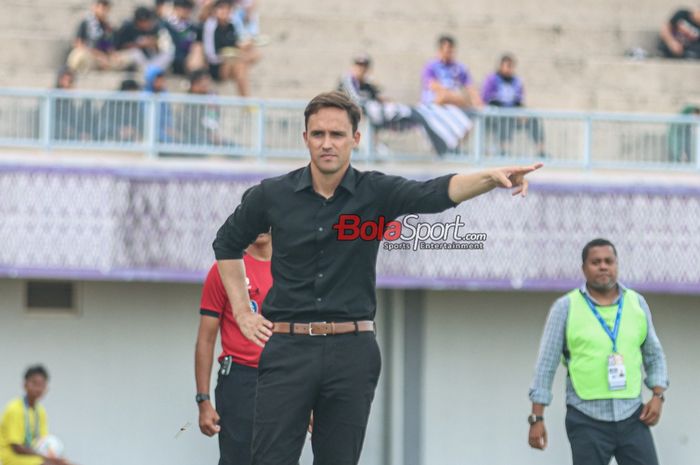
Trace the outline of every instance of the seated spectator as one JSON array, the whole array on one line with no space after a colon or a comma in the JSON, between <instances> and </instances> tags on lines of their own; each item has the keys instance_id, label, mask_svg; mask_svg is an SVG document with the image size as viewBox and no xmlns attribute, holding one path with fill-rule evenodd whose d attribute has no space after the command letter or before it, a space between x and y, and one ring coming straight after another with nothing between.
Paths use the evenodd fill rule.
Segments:
<instances>
[{"instance_id":1,"label":"seated spectator","mask_svg":"<svg viewBox=\"0 0 700 465\"><path fill-rule=\"evenodd\" d=\"M700 59L700 7L696 7L692 11L685 9L681 9L675 12L668 22L664 23L661 29L659 43L659 50L666 58L689 58Z\"/></svg>"},{"instance_id":2,"label":"seated spectator","mask_svg":"<svg viewBox=\"0 0 700 465\"><path fill-rule=\"evenodd\" d=\"M486 105L508 108L524 107L524 88L522 80L515 75L516 60L512 55L502 55L497 71L489 75L483 83L481 98ZM523 117L515 117L486 116L486 131L497 133L502 155L506 154L515 130L526 130L537 147L537 153L540 158L545 158L544 145L544 138L542 124L537 118Z\"/></svg>"},{"instance_id":3,"label":"seated spectator","mask_svg":"<svg viewBox=\"0 0 700 465\"><path fill-rule=\"evenodd\" d=\"M143 140L144 129L144 105L142 101L130 100L108 100L102 107L100 111L100 121L102 124L101 140L123 142L139 142ZM132 79L126 79L121 82L119 91L136 94L141 91L139 83Z\"/></svg>"},{"instance_id":4,"label":"seated spectator","mask_svg":"<svg viewBox=\"0 0 700 465\"><path fill-rule=\"evenodd\" d=\"M157 17L153 11L145 7L137 7L134 13L133 19L125 21L122 26L117 32L115 38L115 44L118 50L130 50L136 53L132 55L138 67L145 69L149 66L156 66L164 69L168 68L174 57L174 49L170 35L166 28L160 25Z\"/></svg>"},{"instance_id":5,"label":"seated spectator","mask_svg":"<svg viewBox=\"0 0 700 465\"><path fill-rule=\"evenodd\" d=\"M213 101L210 103L199 103L188 104L182 113L183 123L179 125L184 130L183 139L184 144L201 145L219 145L226 144L230 146L231 142L226 142L221 134L220 121L220 107ZM212 82L208 70L202 69L193 72L190 76L190 84L189 93L192 95L203 96L213 96L211 86Z\"/></svg>"},{"instance_id":6,"label":"seated spectator","mask_svg":"<svg viewBox=\"0 0 700 465\"><path fill-rule=\"evenodd\" d=\"M365 102L372 100L381 101L380 91L378 87L369 82L367 78L371 65L371 60L369 56L365 54L357 55L353 60L353 63L349 71L341 79L338 89L344 91L357 103L363 106Z\"/></svg>"},{"instance_id":7,"label":"seated spectator","mask_svg":"<svg viewBox=\"0 0 700 465\"><path fill-rule=\"evenodd\" d=\"M214 16L207 19L203 25L202 34L202 41L205 55L210 67L210 73L214 80L221 81L231 80L236 82L239 95L246 97L250 95L250 89L248 76L250 67L258 60L258 54L251 39L242 40L232 20L232 13L233 5L231 0L217 0L214 5Z\"/></svg>"},{"instance_id":8,"label":"seated spectator","mask_svg":"<svg viewBox=\"0 0 700 465\"><path fill-rule=\"evenodd\" d=\"M459 144L471 127L471 122L462 110L452 105L426 105L422 104L414 107L404 104L390 101L381 94L379 88L368 81L367 77L371 66L371 58L364 53L355 57L348 73L341 78L338 89L345 92L362 107L364 114L376 132L376 137L380 130L405 131L418 127L422 128L427 135L436 153L440 156L457 149ZM389 153L389 148L374 138L375 149L379 152Z\"/></svg>"},{"instance_id":9,"label":"seated spectator","mask_svg":"<svg viewBox=\"0 0 700 465\"><path fill-rule=\"evenodd\" d=\"M199 69L204 67L204 59L201 44L198 44L197 39L199 35L199 27L192 19L194 4L192 0L175 0L171 14L166 19L165 24L171 35L174 47L174 59L172 65L172 72L179 75L187 75L191 69Z\"/></svg>"},{"instance_id":10,"label":"seated spectator","mask_svg":"<svg viewBox=\"0 0 700 465\"><path fill-rule=\"evenodd\" d=\"M695 151L696 142L694 134L694 128L695 124L691 123L674 123L669 126L668 141L668 145L670 157L670 161L675 163L690 162L695 159L692 155ZM681 115L688 116L700 117L700 107L693 105L688 105L682 110Z\"/></svg>"},{"instance_id":11,"label":"seated spectator","mask_svg":"<svg viewBox=\"0 0 700 465\"><path fill-rule=\"evenodd\" d=\"M91 99L79 99L69 95L57 95L53 109L53 130L52 135L54 141L73 142L87 141L92 140L95 128L93 122L93 118L94 114ZM56 89L64 91L69 91L74 89L75 79L74 73L68 68L64 67L59 71L56 82Z\"/></svg>"},{"instance_id":12,"label":"seated spectator","mask_svg":"<svg viewBox=\"0 0 700 465\"><path fill-rule=\"evenodd\" d=\"M161 23L165 23L172 12L171 9L171 0L155 0L154 8L154 12L156 16Z\"/></svg>"},{"instance_id":13,"label":"seated spectator","mask_svg":"<svg viewBox=\"0 0 700 465\"><path fill-rule=\"evenodd\" d=\"M158 141L161 143L170 143L175 142L178 138L173 125L173 115L170 103L163 100L160 104L158 114ZM144 77L144 89L147 93L154 94L162 94L167 93L165 73L164 69L152 64L146 69Z\"/></svg>"},{"instance_id":14,"label":"seated spectator","mask_svg":"<svg viewBox=\"0 0 700 465\"><path fill-rule=\"evenodd\" d=\"M478 93L472 82L470 75L466 66L455 60L455 38L445 35L438 39L438 56L425 65L422 75L422 104L450 104L464 109L469 108L480 108L482 103Z\"/></svg>"}]
</instances>

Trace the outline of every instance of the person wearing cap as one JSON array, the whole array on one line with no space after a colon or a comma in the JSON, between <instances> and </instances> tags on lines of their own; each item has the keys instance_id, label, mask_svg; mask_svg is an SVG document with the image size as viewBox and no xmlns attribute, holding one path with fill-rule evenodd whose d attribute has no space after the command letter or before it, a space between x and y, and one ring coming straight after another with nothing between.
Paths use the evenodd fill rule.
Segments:
<instances>
[{"instance_id":1,"label":"person wearing cap","mask_svg":"<svg viewBox=\"0 0 700 465\"><path fill-rule=\"evenodd\" d=\"M381 368L381 359L375 333L376 296L375 291L376 260L385 222L407 213L438 213L498 187L514 188L513 195L527 193L527 174L543 166L496 168L478 173L449 175L421 182L371 171L360 171L350 165L351 154L360 142L360 108L344 92L336 91L316 95L306 106L304 139L311 159L308 165L256 184L218 231L213 245L218 267L236 322L246 338L263 348L259 362L251 465L295 465L301 455L311 410L314 414L312 441L315 465L358 464L370 411ZM261 233L271 229L273 253L271 263L273 285L262 305L262 314L250 312L243 251ZM375 237L358 236L344 227L354 217L358 224L374 223Z\"/></svg>"},{"instance_id":2,"label":"person wearing cap","mask_svg":"<svg viewBox=\"0 0 700 465\"><path fill-rule=\"evenodd\" d=\"M665 391L669 385L665 356L654 327L649 306L642 295L618 282L618 260L616 248L609 240L598 238L586 244L582 252L582 269L586 282L557 300L550 310L541 340L534 378L529 393L533 408L527 419L530 425L528 443L532 448L544 450L548 443L543 409L552 401L551 389L557 366L561 360L567 369L566 388L566 429L572 451L573 465L608 465L613 455L619 465L645 464L657 465L658 461L650 428L658 423L661 415ZM652 391L650 401L642 402L642 383Z\"/></svg>"},{"instance_id":3,"label":"person wearing cap","mask_svg":"<svg viewBox=\"0 0 700 465\"><path fill-rule=\"evenodd\" d=\"M366 54L358 54L353 59L353 63L350 69L341 79L338 89L347 92L353 100L362 106L368 101L382 101L379 88L367 80L367 76L371 67L371 58Z\"/></svg>"}]
</instances>

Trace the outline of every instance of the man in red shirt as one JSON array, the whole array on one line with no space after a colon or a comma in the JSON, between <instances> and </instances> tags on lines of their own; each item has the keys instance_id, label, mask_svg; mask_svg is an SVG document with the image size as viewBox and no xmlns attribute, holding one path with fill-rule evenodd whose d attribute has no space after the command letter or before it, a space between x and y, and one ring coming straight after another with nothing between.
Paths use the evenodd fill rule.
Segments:
<instances>
[{"instance_id":1,"label":"man in red shirt","mask_svg":"<svg viewBox=\"0 0 700 465\"><path fill-rule=\"evenodd\" d=\"M195 372L197 392L196 398L199 408L199 428L207 437L219 433L220 465L249 465L250 458L257 377L257 368L262 348L244 337L234 319L232 310L216 264L209 271L203 287L200 309L200 321L195 352ZM273 282L270 268L272 251L270 234L262 234L247 248L243 259L245 263L249 297L252 311L259 312L265 297ZM216 410L210 400L209 391L215 343L220 330L222 351L218 359L220 365L215 393Z\"/></svg>"}]
</instances>

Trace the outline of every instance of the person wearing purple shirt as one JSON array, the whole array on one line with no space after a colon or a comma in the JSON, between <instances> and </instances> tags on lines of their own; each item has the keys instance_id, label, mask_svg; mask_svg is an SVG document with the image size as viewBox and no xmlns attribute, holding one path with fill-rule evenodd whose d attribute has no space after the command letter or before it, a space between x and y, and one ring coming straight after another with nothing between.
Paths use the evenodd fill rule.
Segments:
<instances>
[{"instance_id":1,"label":"person wearing purple shirt","mask_svg":"<svg viewBox=\"0 0 700 465\"><path fill-rule=\"evenodd\" d=\"M486 105L508 108L524 107L524 86L522 80L515 75L515 58L511 55L506 54L501 57L497 71L486 77L482 87L481 97ZM526 117L498 116L486 116L485 121L486 131L497 135L500 147L501 155L509 153L509 146L515 130L526 130L536 146L538 157L543 158L547 157L544 150L544 135L541 122L538 118Z\"/></svg>"},{"instance_id":2,"label":"person wearing purple shirt","mask_svg":"<svg viewBox=\"0 0 700 465\"><path fill-rule=\"evenodd\" d=\"M437 104L442 105L451 104L463 108L478 108L482 106L482 102L470 76L468 68L455 60L455 38L443 34L438 40L438 56L426 64L422 73L422 94L421 101L425 104Z\"/></svg>"}]
</instances>

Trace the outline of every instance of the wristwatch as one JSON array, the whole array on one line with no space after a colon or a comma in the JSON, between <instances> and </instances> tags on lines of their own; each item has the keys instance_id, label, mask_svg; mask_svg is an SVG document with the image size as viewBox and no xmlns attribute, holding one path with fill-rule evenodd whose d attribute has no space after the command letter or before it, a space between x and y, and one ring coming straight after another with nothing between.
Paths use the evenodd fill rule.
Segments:
<instances>
[{"instance_id":1,"label":"wristwatch","mask_svg":"<svg viewBox=\"0 0 700 465\"><path fill-rule=\"evenodd\" d=\"M205 401L210 400L210 398L209 394L203 393L197 393L195 397L197 404L199 404Z\"/></svg>"},{"instance_id":2,"label":"wristwatch","mask_svg":"<svg viewBox=\"0 0 700 465\"><path fill-rule=\"evenodd\" d=\"M534 414L530 414L527 418L528 422L531 426L540 421L544 421L544 417L542 416L538 416Z\"/></svg>"},{"instance_id":3,"label":"wristwatch","mask_svg":"<svg viewBox=\"0 0 700 465\"><path fill-rule=\"evenodd\" d=\"M653 397L658 397L663 402L665 402L665 397L663 392L656 393L658 392L653 392Z\"/></svg>"}]
</instances>

